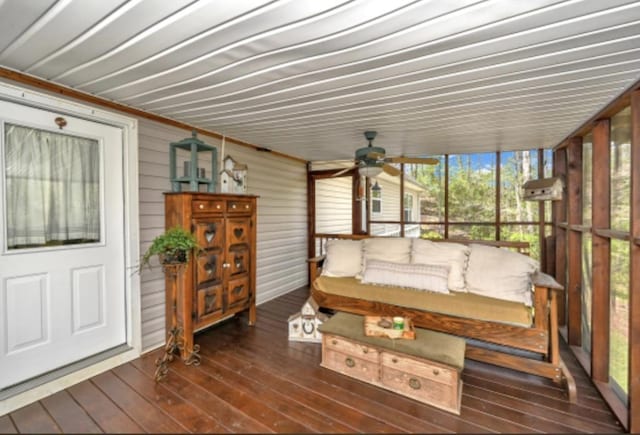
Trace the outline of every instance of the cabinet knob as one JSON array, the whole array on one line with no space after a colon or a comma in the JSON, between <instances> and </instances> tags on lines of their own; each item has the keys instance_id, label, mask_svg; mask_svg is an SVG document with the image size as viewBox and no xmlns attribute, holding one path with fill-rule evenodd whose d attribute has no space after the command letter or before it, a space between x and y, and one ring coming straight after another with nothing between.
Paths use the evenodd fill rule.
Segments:
<instances>
[{"instance_id":1,"label":"cabinet knob","mask_svg":"<svg viewBox=\"0 0 640 435\"><path fill-rule=\"evenodd\" d=\"M221 208L220 204L217 204L216 207L216 209L220 209Z\"/></svg>"},{"instance_id":2,"label":"cabinet knob","mask_svg":"<svg viewBox=\"0 0 640 435\"><path fill-rule=\"evenodd\" d=\"M232 209L235 209L236 208L236 204L232 204Z\"/></svg>"},{"instance_id":3,"label":"cabinet knob","mask_svg":"<svg viewBox=\"0 0 640 435\"><path fill-rule=\"evenodd\" d=\"M223 263L222 267L225 268L229 268L230 266L230 264L228 263Z\"/></svg>"},{"instance_id":4,"label":"cabinet knob","mask_svg":"<svg viewBox=\"0 0 640 435\"><path fill-rule=\"evenodd\" d=\"M416 378L410 378L408 382L408 384L412 389L417 390L421 388L421 382Z\"/></svg>"},{"instance_id":5,"label":"cabinet knob","mask_svg":"<svg viewBox=\"0 0 640 435\"><path fill-rule=\"evenodd\" d=\"M355 366L355 362L352 358L348 357L345 360L345 365L346 363L347 367L352 368Z\"/></svg>"},{"instance_id":6,"label":"cabinet knob","mask_svg":"<svg viewBox=\"0 0 640 435\"><path fill-rule=\"evenodd\" d=\"M202 209L204 209L204 204L199 204L199 208Z\"/></svg>"},{"instance_id":7,"label":"cabinet knob","mask_svg":"<svg viewBox=\"0 0 640 435\"><path fill-rule=\"evenodd\" d=\"M249 209L249 205L247 203L245 206L246 209Z\"/></svg>"},{"instance_id":8,"label":"cabinet knob","mask_svg":"<svg viewBox=\"0 0 640 435\"><path fill-rule=\"evenodd\" d=\"M440 371L437 369L433 369L432 373L436 376L439 375Z\"/></svg>"}]
</instances>

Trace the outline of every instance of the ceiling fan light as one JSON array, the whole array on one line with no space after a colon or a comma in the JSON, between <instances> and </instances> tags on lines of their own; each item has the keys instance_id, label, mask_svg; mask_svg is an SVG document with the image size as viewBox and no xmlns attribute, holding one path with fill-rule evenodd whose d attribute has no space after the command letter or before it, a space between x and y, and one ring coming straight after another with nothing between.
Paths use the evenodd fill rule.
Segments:
<instances>
[{"instance_id":1,"label":"ceiling fan light","mask_svg":"<svg viewBox=\"0 0 640 435\"><path fill-rule=\"evenodd\" d=\"M375 177L379 175L383 170L384 169L380 166L363 166L359 168L359 173L361 176L370 177Z\"/></svg>"}]
</instances>

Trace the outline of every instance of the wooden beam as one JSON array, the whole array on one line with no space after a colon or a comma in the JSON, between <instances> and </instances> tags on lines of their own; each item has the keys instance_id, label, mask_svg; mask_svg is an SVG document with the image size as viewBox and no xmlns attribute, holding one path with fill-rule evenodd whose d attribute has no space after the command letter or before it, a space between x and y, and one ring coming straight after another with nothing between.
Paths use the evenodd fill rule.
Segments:
<instances>
[{"instance_id":1,"label":"wooden beam","mask_svg":"<svg viewBox=\"0 0 640 435\"><path fill-rule=\"evenodd\" d=\"M569 230L567 239L568 245L567 255L568 267L567 300L568 317L567 321L568 339L570 345L581 346L581 324L582 316L581 293L581 232ZM582 221L582 137L571 138L567 151L567 168L568 172L567 183L567 199L568 203L567 218L569 225L580 225Z\"/></svg>"},{"instance_id":2,"label":"wooden beam","mask_svg":"<svg viewBox=\"0 0 640 435\"><path fill-rule=\"evenodd\" d=\"M610 239L593 232L592 237L592 261L591 342L591 376L593 380L601 382L608 382L609 376L609 342L610 292L609 288L610 276ZM593 128L592 169L592 228L610 228L610 120L606 119L597 122Z\"/></svg>"},{"instance_id":3,"label":"wooden beam","mask_svg":"<svg viewBox=\"0 0 640 435\"><path fill-rule=\"evenodd\" d=\"M189 131L195 130L199 134L215 138L221 140L223 135L214 131L202 128L196 126L129 106L68 87L42 79L5 68L0 67L0 78L3 78L69 98L131 115ZM261 151L267 150L263 147L230 137L224 136L225 141L246 147ZM306 160L276 151L268 150L270 154L307 164Z\"/></svg>"},{"instance_id":4,"label":"wooden beam","mask_svg":"<svg viewBox=\"0 0 640 435\"><path fill-rule=\"evenodd\" d=\"M567 276L566 278L566 229L561 226L566 220L567 188L566 190L566 183L561 201L553 201L552 206L552 215L553 227L555 238L555 280L566 289ZM553 156L554 160L553 167L553 175L566 181L567 177L566 164L566 149L554 150ZM558 322L560 326L566 325L566 295L558 299Z\"/></svg>"},{"instance_id":5,"label":"wooden beam","mask_svg":"<svg viewBox=\"0 0 640 435\"><path fill-rule=\"evenodd\" d=\"M630 320L629 333L629 413L628 430L632 433L640 433L640 245L636 243L630 243L630 287L629 316ZM636 242L640 237L640 91L636 91L631 94L630 102L631 106L631 218L631 226L630 230L632 239Z\"/></svg>"}]
</instances>

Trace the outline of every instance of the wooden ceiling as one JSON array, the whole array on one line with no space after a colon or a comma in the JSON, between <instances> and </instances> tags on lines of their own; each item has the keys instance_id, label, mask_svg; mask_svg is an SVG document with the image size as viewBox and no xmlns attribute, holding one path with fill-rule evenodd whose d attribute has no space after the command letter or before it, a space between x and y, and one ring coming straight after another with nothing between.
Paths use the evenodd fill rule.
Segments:
<instances>
[{"instance_id":1,"label":"wooden ceiling","mask_svg":"<svg viewBox=\"0 0 640 435\"><path fill-rule=\"evenodd\" d=\"M420 0L235 0L231 1L155 0L0 0L0 66L33 76L307 160L351 159L356 148L366 145L362 131L378 130L376 145L387 148L387 154L405 156L553 147L640 78L640 1L610 0L494 0Z\"/></svg>"}]
</instances>

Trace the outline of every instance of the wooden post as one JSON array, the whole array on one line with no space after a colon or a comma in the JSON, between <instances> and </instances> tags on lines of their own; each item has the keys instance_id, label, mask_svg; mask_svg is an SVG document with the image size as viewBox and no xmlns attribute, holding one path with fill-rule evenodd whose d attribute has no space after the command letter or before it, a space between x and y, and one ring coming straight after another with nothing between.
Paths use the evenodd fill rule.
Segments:
<instances>
[{"instance_id":1,"label":"wooden post","mask_svg":"<svg viewBox=\"0 0 640 435\"><path fill-rule=\"evenodd\" d=\"M628 430L632 433L640 433L640 91L636 90L631 95L631 212L631 223L630 234L631 238L630 251L630 299L629 303L630 309L629 315L630 319L629 332L629 415Z\"/></svg>"},{"instance_id":2,"label":"wooden post","mask_svg":"<svg viewBox=\"0 0 640 435\"><path fill-rule=\"evenodd\" d=\"M597 235L596 229L610 229L610 119L604 119L596 123L593 130L592 169L592 298L591 364L591 376L594 381L609 382L609 325L610 309L609 305L610 295L609 287L610 273L610 238Z\"/></svg>"},{"instance_id":3,"label":"wooden post","mask_svg":"<svg viewBox=\"0 0 640 435\"><path fill-rule=\"evenodd\" d=\"M567 217L569 226L568 235L568 282L567 286L568 322L568 340L570 345L581 346L581 324L582 316L581 293L581 232L574 228L582 223L582 137L573 137L569 142L567 149L567 167L568 171L567 188L568 204Z\"/></svg>"},{"instance_id":4,"label":"wooden post","mask_svg":"<svg viewBox=\"0 0 640 435\"><path fill-rule=\"evenodd\" d=\"M539 242L540 262L542 268L549 269L546 267L547 263L546 235L545 216L546 201L538 201L538 232ZM538 168L537 175L538 179L544 178L544 150L540 148L537 151ZM544 269L545 273L549 273L550 272Z\"/></svg>"},{"instance_id":5,"label":"wooden post","mask_svg":"<svg viewBox=\"0 0 640 435\"><path fill-rule=\"evenodd\" d=\"M566 161L566 148L562 148L554 151L554 161L553 168L554 176L559 177L565 181L565 186L562 200L552 202L552 218L554 226L553 228L555 237L555 278L558 283L566 289L566 229L558 225L567 221L566 213L567 195L566 182L567 178ZM566 294L562 297L558 298L558 324L562 326L566 325Z\"/></svg>"},{"instance_id":6,"label":"wooden post","mask_svg":"<svg viewBox=\"0 0 640 435\"><path fill-rule=\"evenodd\" d=\"M500 151L496 151L496 176L495 185L496 189L495 194L495 240L497 241L501 240L501 175L501 155Z\"/></svg>"},{"instance_id":7,"label":"wooden post","mask_svg":"<svg viewBox=\"0 0 640 435\"><path fill-rule=\"evenodd\" d=\"M404 209L404 205L405 201L404 196L404 163L401 163L400 166L400 205L400 237L405 237L405 228Z\"/></svg>"},{"instance_id":8,"label":"wooden post","mask_svg":"<svg viewBox=\"0 0 640 435\"><path fill-rule=\"evenodd\" d=\"M314 236L315 232L315 179L312 174L311 169L311 163L307 163L307 211L308 233L307 237L308 251L307 258L312 258L316 256L315 249L315 240Z\"/></svg>"},{"instance_id":9,"label":"wooden post","mask_svg":"<svg viewBox=\"0 0 640 435\"><path fill-rule=\"evenodd\" d=\"M449 155L445 153L444 158L445 167L444 170L444 178L445 176L444 185L445 192L444 199L444 229L443 233L444 239L449 239Z\"/></svg>"}]
</instances>

